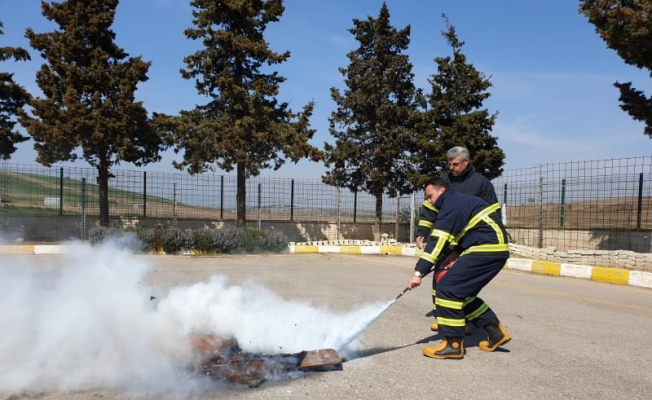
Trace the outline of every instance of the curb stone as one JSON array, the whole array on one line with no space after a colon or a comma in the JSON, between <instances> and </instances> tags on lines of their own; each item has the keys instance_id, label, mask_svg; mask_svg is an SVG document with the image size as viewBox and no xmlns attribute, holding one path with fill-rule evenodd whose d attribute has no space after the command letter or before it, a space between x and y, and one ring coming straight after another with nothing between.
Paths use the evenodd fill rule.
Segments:
<instances>
[{"instance_id":1,"label":"curb stone","mask_svg":"<svg viewBox=\"0 0 652 400\"><path fill-rule=\"evenodd\" d=\"M628 286L632 286L652 289L652 273L643 271L572 264L516 258L510 258L506 264L505 268L544 275L570 277ZM419 257L422 252L413 245L388 244L369 241L345 241L354 243L341 244L335 241L322 241L324 242L290 243L288 249L290 254L310 254L331 253L355 255L393 255L415 257ZM88 248L91 245L0 245L0 255L56 255L70 253L73 249Z\"/></svg>"},{"instance_id":2,"label":"curb stone","mask_svg":"<svg viewBox=\"0 0 652 400\"><path fill-rule=\"evenodd\" d=\"M516 258L510 258L507 262L505 268L546 275L578 278L614 284L647 288L652 288L652 273L648 272L616 268L612 268L554 262ZM395 255L419 257L422 251L413 246L389 245L347 245L343 246L312 244L302 244L290 243L289 252L296 254L325 253L356 254Z\"/></svg>"}]
</instances>

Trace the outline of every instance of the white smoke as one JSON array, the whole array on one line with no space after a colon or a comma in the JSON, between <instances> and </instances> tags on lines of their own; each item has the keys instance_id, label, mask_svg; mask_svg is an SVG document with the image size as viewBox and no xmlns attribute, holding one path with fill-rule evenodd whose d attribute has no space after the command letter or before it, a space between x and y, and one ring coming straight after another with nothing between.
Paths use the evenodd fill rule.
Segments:
<instances>
[{"instance_id":1,"label":"white smoke","mask_svg":"<svg viewBox=\"0 0 652 400\"><path fill-rule=\"evenodd\" d=\"M236 338L241 348L248 352L294 352L324 348L333 348L339 350L376 317L380 308L385 308L387 304L372 304L346 314L336 314L326 309L319 309L307 302L290 301L284 299L261 286L251 283L240 286L228 286L226 276L214 276L207 282L173 289L165 300L160 303L158 310L168 321L172 321L185 332L208 333L227 338L232 337Z\"/></svg>"},{"instance_id":2,"label":"white smoke","mask_svg":"<svg viewBox=\"0 0 652 400\"><path fill-rule=\"evenodd\" d=\"M62 263L45 268L29 265L30 257L0 256L0 393L43 392L102 389L185 394L203 390L210 382L190 369L198 361L191 348L190 334L206 334L228 339L235 338L242 349L248 352L286 353L325 348L341 349L366 328L387 307L388 303L371 305L343 314L316 307L307 302L289 301L254 283L231 287L225 276L214 276L207 282L172 288L168 295L151 302L149 296L157 290L144 283L150 266L145 259L109 245L75 251L57 258Z\"/></svg>"}]
</instances>

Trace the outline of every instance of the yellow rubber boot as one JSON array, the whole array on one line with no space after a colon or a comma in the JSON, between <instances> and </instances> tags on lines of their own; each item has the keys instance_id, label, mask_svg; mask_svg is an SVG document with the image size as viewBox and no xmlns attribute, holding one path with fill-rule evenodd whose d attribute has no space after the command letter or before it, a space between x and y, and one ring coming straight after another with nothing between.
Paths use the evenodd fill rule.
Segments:
<instances>
[{"instance_id":1,"label":"yellow rubber boot","mask_svg":"<svg viewBox=\"0 0 652 400\"><path fill-rule=\"evenodd\" d=\"M436 346L425 346L423 349L424 356L437 359L462 359L464 356L464 342L463 338L445 338Z\"/></svg>"},{"instance_id":2,"label":"yellow rubber boot","mask_svg":"<svg viewBox=\"0 0 652 400\"><path fill-rule=\"evenodd\" d=\"M479 349L483 351L492 352L496 350L500 346L507 343L511 340L511 336L509 333L499 321L498 319L495 319L491 322L485 326L487 333L487 340L481 341L479 344Z\"/></svg>"}]
</instances>

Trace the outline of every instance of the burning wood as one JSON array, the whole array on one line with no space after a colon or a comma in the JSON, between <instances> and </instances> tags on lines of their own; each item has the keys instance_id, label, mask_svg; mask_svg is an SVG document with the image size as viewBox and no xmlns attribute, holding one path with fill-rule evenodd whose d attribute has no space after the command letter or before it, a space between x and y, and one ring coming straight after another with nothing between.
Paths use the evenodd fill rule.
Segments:
<instances>
[{"instance_id":1,"label":"burning wood","mask_svg":"<svg viewBox=\"0 0 652 400\"><path fill-rule=\"evenodd\" d=\"M201 355L201 360L198 366L201 373L218 379L251 387L257 387L270 378L287 376L294 371L323 371L329 367L340 366L346 359L341 358L335 350L327 349L308 351L297 353L271 354L263 353L247 353L240 348L235 339L224 340L210 336L193 336L191 340L193 349Z\"/></svg>"}]
</instances>

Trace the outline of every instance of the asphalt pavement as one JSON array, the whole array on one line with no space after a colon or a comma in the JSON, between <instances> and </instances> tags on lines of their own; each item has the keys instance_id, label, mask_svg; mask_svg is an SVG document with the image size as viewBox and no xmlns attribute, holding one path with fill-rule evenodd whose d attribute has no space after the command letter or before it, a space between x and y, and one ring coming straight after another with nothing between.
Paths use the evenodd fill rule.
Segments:
<instances>
[{"instance_id":1,"label":"asphalt pavement","mask_svg":"<svg viewBox=\"0 0 652 400\"><path fill-rule=\"evenodd\" d=\"M192 396L193 399L434 399L648 399L652 390L652 348L648 347L652 333L652 290L565 277L555 277L505 269L479 294L498 315L514 339L498 351L491 353L479 351L478 344L485 336L478 330L465 339L466 354L463 360L433 360L422 355L423 345L440 340L436 333L429 331L431 302L429 277L417 288L403 295L360 335L360 348L338 370L311 373L264 384L257 388L235 386ZM253 280L287 300L307 301L314 305L345 313L375 302L391 301L405 288L415 263L415 258L392 255L287 254L201 257L155 255L137 256L152 265L146 281L164 293L174 287L206 281L215 274L226 275L233 285ZM0 400L33 399L53 400L70 399L161 399L160 395L137 395L112 390L62 391L54 393L3 393L0 387ZM56 263L60 256L29 256L31 265ZM4 255L1 262L9 263L21 256Z\"/></svg>"}]
</instances>

